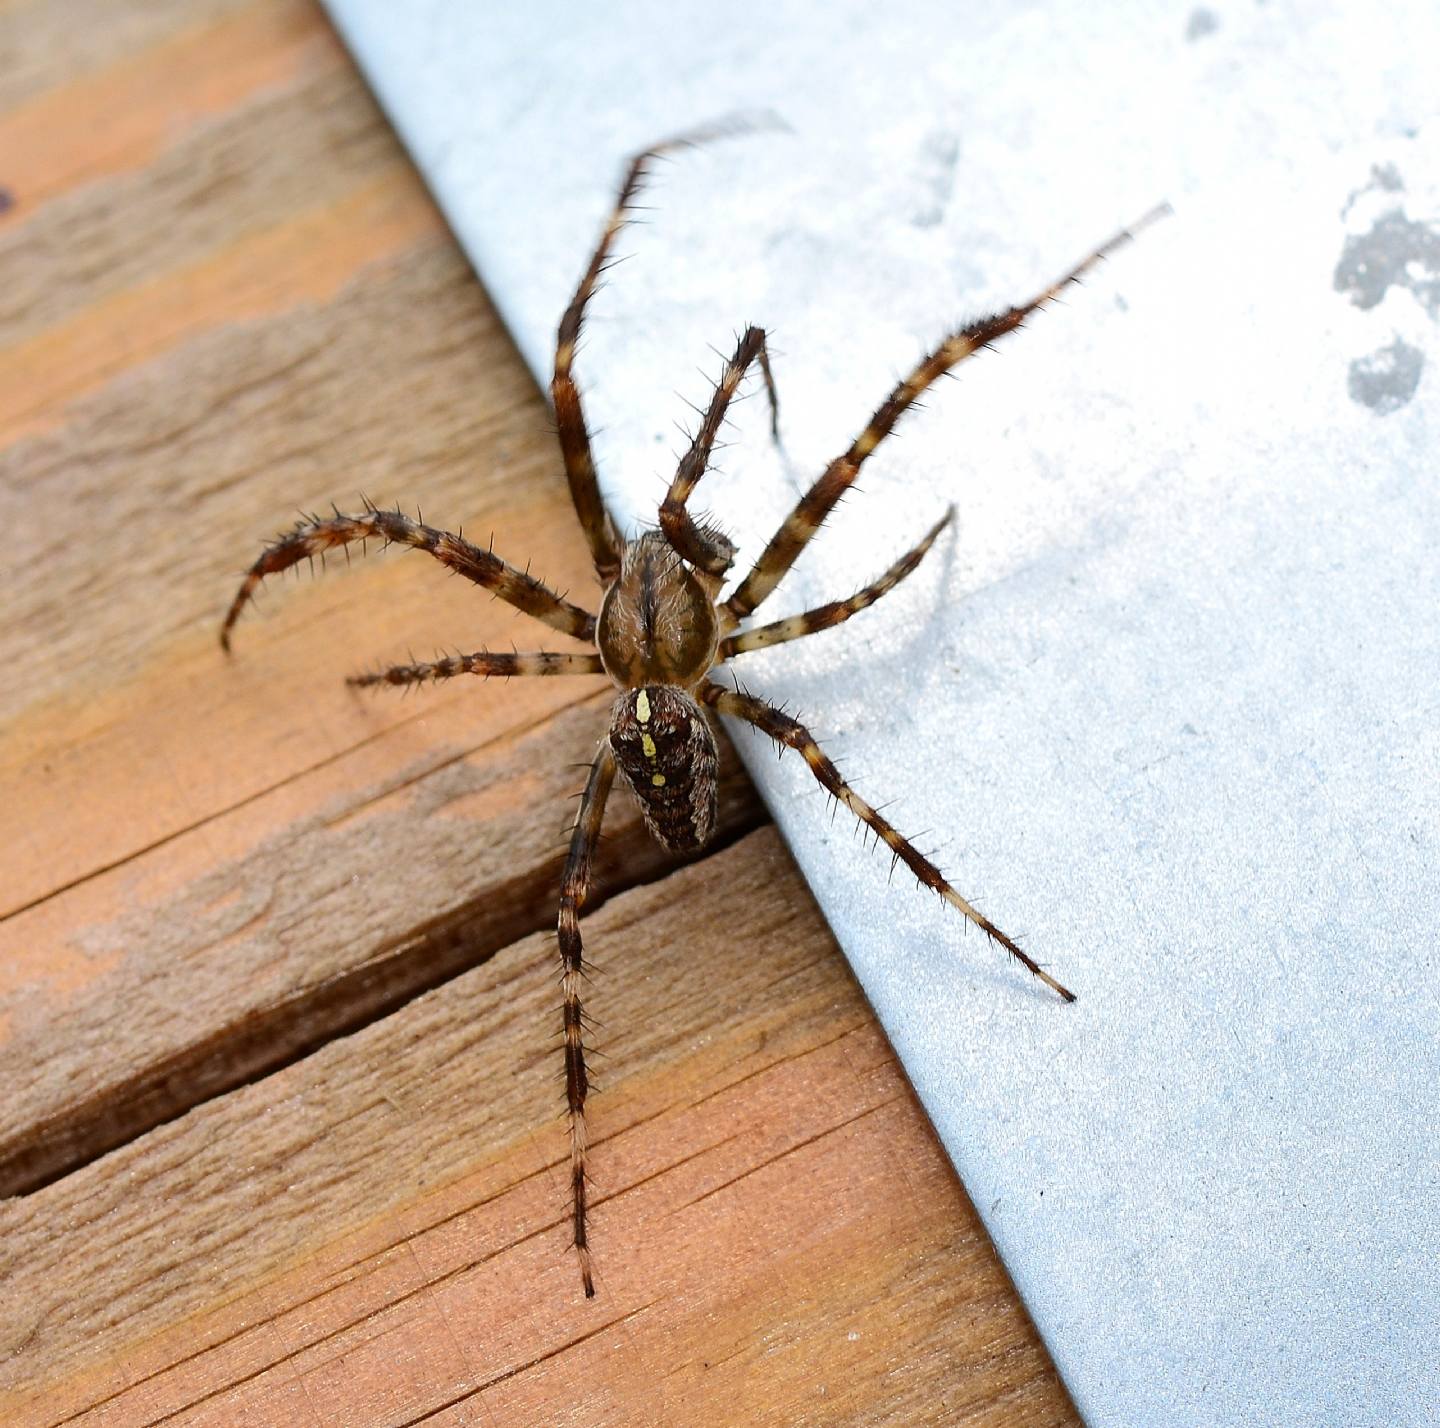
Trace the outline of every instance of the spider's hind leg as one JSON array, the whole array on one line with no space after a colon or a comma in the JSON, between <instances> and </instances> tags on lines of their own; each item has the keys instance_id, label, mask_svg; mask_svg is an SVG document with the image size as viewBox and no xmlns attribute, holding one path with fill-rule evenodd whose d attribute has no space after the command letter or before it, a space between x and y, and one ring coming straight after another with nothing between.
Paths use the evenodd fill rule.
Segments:
<instances>
[{"instance_id":1,"label":"spider's hind leg","mask_svg":"<svg viewBox=\"0 0 1440 1428\"><path fill-rule=\"evenodd\" d=\"M706 682L698 691L702 699L720 712L737 716L771 736L779 745L800 751L817 780L885 843L897 860L905 863L923 885L935 891L1067 1002L1075 1000L1075 996L1047 973L1000 930L958 893L934 864L922 855L886 818L853 791L807 729L796 720L754 696Z\"/></svg>"},{"instance_id":2,"label":"spider's hind leg","mask_svg":"<svg viewBox=\"0 0 1440 1428\"><path fill-rule=\"evenodd\" d=\"M730 403L752 362L759 362L770 405L772 438L779 441L778 398L770 365L764 329L751 325L745 329L716 386L687 452L683 455L659 512L659 523L673 549L698 569L712 576L724 576L733 561L736 547L719 531L696 524L687 508L687 501L707 468L714 444Z\"/></svg>"},{"instance_id":3,"label":"spider's hind leg","mask_svg":"<svg viewBox=\"0 0 1440 1428\"><path fill-rule=\"evenodd\" d=\"M573 1243L579 1257L585 1297L595 1296L587 1233L587 1141L585 1115L588 1080L583 1043L583 1015L579 989L584 970L579 915L590 890L592 858L617 764L607 739L596 756L578 811L562 880L558 921L558 939L562 962L563 1022L567 1099L571 1146L572 1220Z\"/></svg>"}]
</instances>

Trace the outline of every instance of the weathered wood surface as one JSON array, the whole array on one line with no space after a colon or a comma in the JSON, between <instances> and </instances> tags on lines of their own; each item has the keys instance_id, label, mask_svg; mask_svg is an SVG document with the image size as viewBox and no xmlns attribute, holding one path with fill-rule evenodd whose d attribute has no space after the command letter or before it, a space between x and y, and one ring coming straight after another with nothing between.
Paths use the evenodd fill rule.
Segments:
<instances>
[{"instance_id":1,"label":"weathered wood surface","mask_svg":"<svg viewBox=\"0 0 1440 1428\"><path fill-rule=\"evenodd\" d=\"M602 868L605 900L587 921L601 1049L593 1111L598 1299L584 1303L566 1241L551 922L563 823L608 703L594 680L459 682L403 699L347 691L343 674L430 647L560 644L417 556L373 555L318 582L286 583L239 630L234 660L219 655L215 622L259 539L295 511L366 492L478 530L585 602L594 594L539 394L319 10L307 0L11 1L0 9L0 274L0 513L5 530L0 696L0 1073L0 1422L22 1424L1074 1423L1072 1410L812 903L732 762L721 843L694 867L676 871L618 799Z\"/></svg>"}]
</instances>

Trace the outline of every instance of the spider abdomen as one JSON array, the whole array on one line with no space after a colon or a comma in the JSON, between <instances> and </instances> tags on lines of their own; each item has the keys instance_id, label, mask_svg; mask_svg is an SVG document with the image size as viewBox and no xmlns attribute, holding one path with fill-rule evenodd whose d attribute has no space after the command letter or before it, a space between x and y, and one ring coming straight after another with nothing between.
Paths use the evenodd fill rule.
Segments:
<instances>
[{"instance_id":1,"label":"spider abdomen","mask_svg":"<svg viewBox=\"0 0 1440 1428\"><path fill-rule=\"evenodd\" d=\"M655 685L624 693L615 706L609 739L619 769L639 803L647 828L661 845L675 852L701 848L712 835L716 816L718 755L714 737L703 710L689 694L675 686Z\"/></svg>"}]
</instances>

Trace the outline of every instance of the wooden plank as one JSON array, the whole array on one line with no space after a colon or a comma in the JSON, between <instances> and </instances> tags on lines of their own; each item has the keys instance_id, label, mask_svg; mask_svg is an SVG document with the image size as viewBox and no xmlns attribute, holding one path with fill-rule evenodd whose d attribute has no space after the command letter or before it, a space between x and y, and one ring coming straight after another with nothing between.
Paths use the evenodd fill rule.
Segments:
<instances>
[{"instance_id":1,"label":"wooden plank","mask_svg":"<svg viewBox=\"0 0 1440 1428\"><path fill-rule=\"evenodd\" d=\"M563 488L544 403L320 13L308 0L91 5L0 4L0 171L14 204L0 215L0 517L7 531L6 617L0 628L0 787L9 816L0 860L0 1262L0 1418L20 1422L440 1422L1073 1422L1062 1392L796 876L730 760L720 849L680 874L618 799L602 866L600 1017L613 1062L597 1103L602 1296L585 1307L564 1247L550 923L564 803L604 721L608 696L591 681L458 682L403 701L345 690L343 675L435 646L553 643L417 556L375 558L285 593L241 629L233 662L218 654L215 623L260 538L296 509L365 492L498 533L500 550L592 602L596 590Z\"/></svg>"},{"instance_id":2,"label":"wooden plank","mask_svg":"<svg viewBox=\"0 0 1440 1428\"><path fill-rule=\"evenodd\" d=\"M190 29L211 24L255 0L151 0L148 4L115 6L111 0L70 0L61 8L45 0L0 0L0 50L6 62L0 68L0 115L39 95L62 89L86 74L97 74L128 63ZM156 88L162 90L175 81L169 77ZM88 145L79 139L71 145L78 150Z\"/></svg>"},{"instance_id":3,"label":"wooden plank","mask_svg":"<svg viewBox=\"0 0 1440 1428\"><path fill-rule=\"evenodd\" d=\"M686 871L616 898L584 924L599 969L590 992L606 1054L593 1110L598 1298L585 1302L566 1242L565 1136L557 1112L553 942L537 933L384 1019L0 1211L7 1258L0 1407L14 1424L578 1423L1070 1423L1075 1421L982 1233L772 828Z\"/></svg>"},{"instance_id":4,"label":"wooden plank","mask_svg":"<svg viewBox=\"0 0 1440 1428\"><path fill-rule=\"evenodd\" d=\"M24 36L19 60L0 87L0 152L6 156L5 183L30 208L74 186L104 175L142 168L165 148L178 123L192 124L228 110L258 89L290 80L307 68L337 64L342 54L320 11L306 0L225 5L206 0L182 8L167 2L145 17L143 5L126 6L130 20L141 22L126 31L95 11L90 0L79 6L36 5L9 19L11 32ZM123 47L106 55L104 45L76 45L76 35L112 35ZM33 92L39 73L52 81ZM141 32L150 41L131 48ZM94 63L103 54L109 63Z\"/></svg>"},{"instance_id":5,"label":"wooden plank","mask_svg":"<svg viewBox=\"0 0 1440 1428\"><path fill-rule=\"evenodd\" d=\"M49 982L14 995L5 1055L19 1066L0 1114L0 1190L25 1192L377 1015L477 963L525 932L553 923L564 844L563 821L608 718L610 694L591 698L529 727L475 740L469 709L458 701L389 731L70 890L65 896L0 924L0 948L14 948L11 977L24 962L50 973ZM649 840L629 799L616 799L599 867L600 893L654 879L679 862ZM721 844L762 818L753 793L727 748L719 837ZM63 933L74 950L63 969L43 960L49 932ZM134 897L137 882L155 891Z\"/></svg>"}]
</instances>

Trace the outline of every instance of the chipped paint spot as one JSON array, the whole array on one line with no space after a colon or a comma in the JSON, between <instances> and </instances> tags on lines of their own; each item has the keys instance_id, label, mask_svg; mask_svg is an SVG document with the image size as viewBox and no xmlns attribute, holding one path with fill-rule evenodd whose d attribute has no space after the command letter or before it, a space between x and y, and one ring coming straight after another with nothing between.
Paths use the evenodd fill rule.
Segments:
<instances>
[{"instance_id":1,"label":"chipped paint spot","mask_svg":"<svg viewBox=\"0 0 1440 1428\"><path fill-rule=\"evenodd\" d=\"M1379 305L1392 287L1410 289L1432 318L1440 319L1440 230L1410 217L1399 207L1384 212L1365 233L1348 235L1333 277L1335 291L1347 294L1355 305L1367 311Z\"/></svg>"},{"instance_id":2,"label":"chipped paint spot","mask_svg":"<svg viewBox=\"0 0 1440 1428\"><path fill-rule=\"evenodd\" d=\"M1425 363L1424 353L1397 336L1389 345L1350 363L1348 385L1349 396L1358 403L1369 407L1379 415L1389 415L1406 405L1413 397L1418 387Z\"/></svg>"},{"instance_id":3,"label":"chipped paint spot","mask_svg":"<svg viewBox=\"0 0 1440 1428\"><path fill-rule=\"evenodd\" d=\"M1185 39L1192 43L1215 32L1219 27L1219 19L1213 11L1203 7L1198 7L1190 13L1185 32Z\"/></svg>"}]
</instances>

